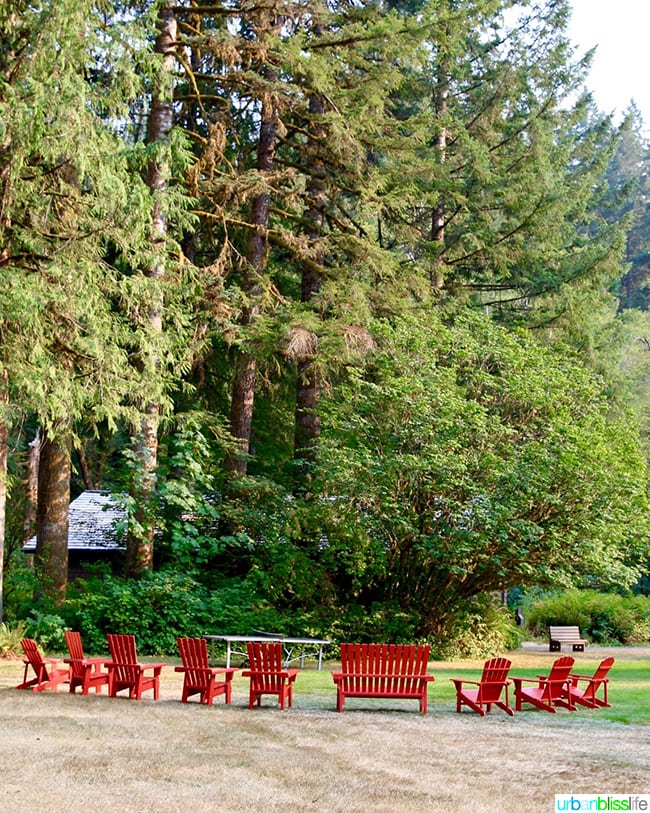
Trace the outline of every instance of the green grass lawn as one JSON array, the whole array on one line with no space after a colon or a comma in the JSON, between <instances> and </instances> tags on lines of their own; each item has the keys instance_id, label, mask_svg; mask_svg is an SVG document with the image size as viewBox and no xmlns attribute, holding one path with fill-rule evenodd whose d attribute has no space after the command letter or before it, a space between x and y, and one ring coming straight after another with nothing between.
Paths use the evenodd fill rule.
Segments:
<instances>
[{"instance_id":1,"label":"green grass lawn","mask_svg":"<svg viewBox=\"0 0 650 813\"><path fill-rule=\"evenodd\" d=\"M617 659L609 674L609 700L612 707L592 710L580 707L576 714L583 717L628 724L650 725L650 657L646 657L648 650L631 648L609 649L604 654L591 646L585 653L574 653L576 661L574 672L591 675L602 658L611 654ZM429 714L455 713L455 690L450 678L479 680L484 661L432 661L428 671L436 677L429 687ZM294 689L295 703L303 709L334 710L336 705L336 691L330 672L341 667L336 661L324 662L322 671L317 670L315 661L307 661L306 669L300 670ZM507 655L514 662L509 674L531 678L548 673L557 654L540 651L532 653L519 650ZM22 674L22 661L0 661L0 685L17 685ZM382 707L382 701L371 699L350 699L345 707L373 709ZM247 693L249 682L238 673L232 685L240 703ZM182 678L172 674L174 666L180 663L180 659L164 658L169 665L163 671L163 681L181 682ZM520 715L537 715L538 711L526 706ZM417 708L416 701L398 701L408 709L410 704ZM514 697L511 686L510 701L514 709ZM494 714L502 713L495 709ZM159 658L141 660L160 660Z\"/></svg>"},{"instance_id":2,"label":"green grass lawn","mask_svg":"<svg viewBox=\"0 0 650 813\"><path fill-rule=\"evenodd\" d=\"M650 725L650 658L635 657L622 647L619 656L613 651L616 661L609 674L609 701L612 707L593 710L582 707L575 713L581 716L587 715L605 721ZM429 711L440 713L446 710L455 713L455 690L450 678L479 680L482 670L482 662L432 662L428 671L436 677L429 689ZM294 692L302 707L307 707L311 704L318 708L335 708L335 689L330 673L340 665L332 662L323 664L323 670L319 671L311 664L299 673ZM510 674L530 678L547 673L556 655L548 653L533 656L517 653L507 655L514 662ZM576 672L592 675L601 658L590 651L588 659L576 652ZM380 701L358 699L354 701L357 707L371 708ZM530 707L525 707L521 714L540 714ZM511 690L511 704L514 708L514 697ZM245 682L242 678L239 685L245 687Z\"/></svg>"}]
</instances>

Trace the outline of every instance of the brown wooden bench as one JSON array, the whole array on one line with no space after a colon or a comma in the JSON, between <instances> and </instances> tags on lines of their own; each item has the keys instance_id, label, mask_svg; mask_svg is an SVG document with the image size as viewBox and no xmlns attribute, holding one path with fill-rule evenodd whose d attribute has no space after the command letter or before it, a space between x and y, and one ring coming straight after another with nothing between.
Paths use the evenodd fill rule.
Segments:
<instances>
[{"instance_id":1,"label":"brown wooden bench","mask_svg":"<svg viewBox=\"0 0 650 813\"><path fill-rule=\"evenodd\" d=\"M551 625L549 628L549 651L561 651L562 644L572 645L573 651L584 651L587 642L581 638L580 632L578 626L555 626Z\"/></svg>"},{"instance_id":2,"label":"brown wooden bench","mask_svg":"<svg viewBox=\"0 0 650 813\"><path fill-rule=\"evenodd\" d=\"M428 683L434 680L434 676L426 674L431 646L424 645L356 644L350 643L340 644L341 658L341 671L331 673L337 688L337 711L342 712L347 697L418 699L421 713L427 714L427 693Z\"/></svg>"}]
</instances>

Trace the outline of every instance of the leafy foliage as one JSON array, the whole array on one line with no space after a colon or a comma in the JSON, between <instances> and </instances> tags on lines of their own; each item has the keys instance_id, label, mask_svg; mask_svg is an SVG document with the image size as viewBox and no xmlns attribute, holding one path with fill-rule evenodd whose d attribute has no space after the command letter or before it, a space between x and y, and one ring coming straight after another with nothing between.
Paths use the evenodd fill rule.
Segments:
<instances>
[{"instance_id":1,"label":"leafy foliage","mask_svg":"<svg viewBox=\"0 0 650 813\"><path fill-rule=\"evenodd\" d=\"M629 584L636 579L639 556L646 548L645 464L630 425L611 419L596 380L567 357L537 346L527 336L500 329L483 317L464 314L449 325L433 318L385 331L383 351L376 354L371 376L341 387L324 432L320 486L325 497L316 510L325 524L327 541L322 554L338 585L349 584L348 597L386 597L420 613L422 630L438 632L470 597L518 584L597 583L602 585Z\"/></svg>"},{"instance_id":2,"label":"leafy foliage","mask_svg":"<svg viewBox=\"0 0 650 813\"><path fill-rule=\"evenodd\" d=\"M146 574L139 580L125 580L108 577L93 583L70 598L63 613L67 625L81 632L89 652L105 651L106 633L113 632L135 634L142 654L169 653L176 651L176 638L180 635L197 635L204 629L206 612L206 595L193 580L180 574L162 572Z\"/></svg>"},{"instance_id":3,"label":"leafy foliage","mask_svg":"<svg viewBox=\"0 0 650 813\"><path fill-rule=\"evenodd\" d=\"M540 637L546 637L549 624L578 625L582 633L595 644L620 644L633 645L647 642L650 638L650 599L646 596L626 596L615 593L601 593L591 590L571 590L558 594L553 594L535 603L530 610L527 623L529 630Z\"/></svg>"},{"instance_id":4,"label":"leafy foliage","mask_svg":"<svg viewBox=\"0 0 650 813\"><path fill-rule=\"evenodd\" d=\"M146 652L175 651L175 635L218 629L247 632L254 627L363 639L433 639L441 652L463 637L467 654L508 646L511 622L492 606L489 594L516 585L622 588L637 582L649 557L646 464L629 400L644 413L645 359L629 350L644 322L618 312L613 290L621 268L627 213L636 227L627 251L644 278L644 201L628 204L629 181L647 158L636 129L615 129L582 91L589 60L575 60L566 37L567 0L538 0L514 5L506 0L232 2L198 5L49 0L37 8L15 0L0 8L0 231L2 363L14 433L27 421L73 432L85 488L96 471L120 489L132 477L130 503L131 574L151 568L155 525L158 573L133 581L90 579L57 615L40 605L30 622L43 640L55 645L65 624L76 625L99 650L108 631L133 631ZM142 126L155 106L170 127L150 128L146 144ZM174 35L154 37L160 8ZM165 179L154 191L143 175L156 166ZM104 448L107 459L85 461L80 452Z\"/></svg>"},{"instance_id":5,"label":"leafy foliage","mask_svg":"<svg viewBox=\"0 0 650 813\"><path fill-rule=\"evenodd\" d=\"M20 646L20 642L26 635L26 626L22 621L12 626L3 622L0 626L0 657L11 658L19 656L22 652Z\"/></svg>"}]
</instances>

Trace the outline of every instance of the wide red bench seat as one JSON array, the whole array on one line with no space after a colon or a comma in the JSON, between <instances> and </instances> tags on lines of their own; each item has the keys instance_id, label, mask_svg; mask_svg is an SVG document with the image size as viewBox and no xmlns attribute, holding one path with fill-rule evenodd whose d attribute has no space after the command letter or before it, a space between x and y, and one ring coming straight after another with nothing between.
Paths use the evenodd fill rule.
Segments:
<instances>
[{"instance_id":1,"label":"wide red bench seat","mask_svg":"<svg viewBox=\"0 0 650 813\"><path fill-rule=\"evenodd\" d=\"M406 645L345 643L340 645L341 659L341 671L332 672L332 676L337 688L337 711L342 712L347 697L413 699L418 700L420 711L425 715L427 711L427 691L429 682L434 681L434 676L426 674L430 651L430 645Z\"/></svg>"}]
</instances>

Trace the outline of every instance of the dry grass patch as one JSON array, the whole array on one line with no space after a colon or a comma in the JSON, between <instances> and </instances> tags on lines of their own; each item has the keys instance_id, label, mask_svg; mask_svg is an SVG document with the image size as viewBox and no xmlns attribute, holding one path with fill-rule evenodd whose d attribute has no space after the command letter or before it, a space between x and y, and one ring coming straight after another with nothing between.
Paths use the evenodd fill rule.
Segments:
<instances>
[{"instance_id":1,"label":"dry grass patch","mask_svg":"<svg viewBox=\"0 0 650 813\"><path fill-rule=\"evenodd\" d=\"M510 718L499 712L483 719L471 713L455 714L451 702L438 702L436 686L447 682L453 666L433 664L437 680L430 691L430 713L424 718L413 701L353 701L343 714L335 713L335 688L308 693L297 678L294 709L283 713L269 700L264 708L247 711L247 680L236 678L232 707L217 700L212 708L179 703L182 677L169 668L164 670L160 702L73 696L64 691L36 694L13 690L23 672L21 664L0 662L0 729L2 733L0 811L16 810L67 809L73 808L134 813L149 811L196 813L216 810L243 811L299 810L474 813L485 811L551 811L555 793L644 793L650 791L650 748L648 727L618 724L599 719L598 712L545 714L535 711ZM521 667L535 664L535 655L522 655Z\"/></svg>"}]
</instances>

